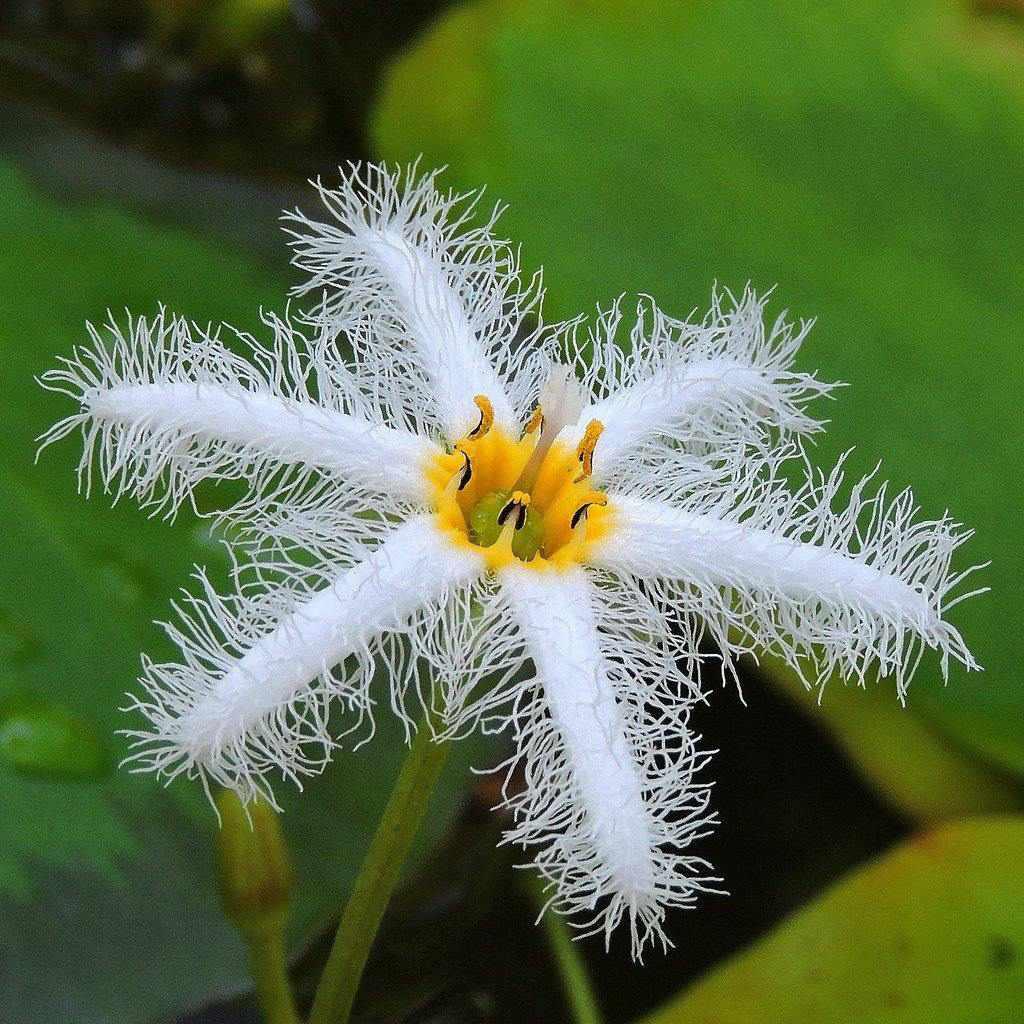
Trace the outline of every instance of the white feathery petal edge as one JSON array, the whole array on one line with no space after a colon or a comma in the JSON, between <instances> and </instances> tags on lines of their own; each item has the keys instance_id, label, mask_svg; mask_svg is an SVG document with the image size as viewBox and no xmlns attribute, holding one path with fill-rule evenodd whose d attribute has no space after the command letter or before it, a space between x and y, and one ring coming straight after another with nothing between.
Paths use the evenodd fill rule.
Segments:
<instances>
[{"instance_id":1,"label":"white feathery petal edge","mask_svg":"<svg viewBox=\"0 0 1024 1024\"><path fill-rule=\"evenodd\" d=\"M147 695L130 702L149 721L146 730L128 732L135 748L128 760L134 771L154 771L170 780L182 773L231 788L247 798L259 792L273 803L273 795L263 776L273 769L293 779L322 770L335 743L327 730L328 705L332 696L367 715L373 702L366 689L382 656L392 673L395 701L402 699L401 682L412 671L397 637L421 631L421 613L426 606L445 607L453 591L466 588L483 570L483 559L473 552L453 549L426 515L399 526L366 559L318 590L306 590L311 573L251 597L242 589L230 598L219 597L201 575L202 594L188 597L179 612L182 625L164 625L181 652L181 662L156 664L146 658L142 680Z\"/></svg>"},{"instance_id":2,"label":"white feathery petal edge","mask_svg":"<svg viewBox=\"0 0 1024 1024\"><path fill-rule=\"evenodd\" d=\"M581 337L582 318L569 324L561 332L583 383L593 396L574 427L562 436L569 445L577 443L588 421L596 417L605 427L594 456L595 480L615 479L629 461L668 460L673 446L695 446L755 438L770 426L786 434L810 434L823 427L803 409L813 399L828 395L835 386L821 382L814 375L792 370L793 359L813 323L806 320L795 326L787 322L785 311L767 328L763 316L769 296L759 296L748 288L738 300L728 291L714 290L711 309L701 321L675 319L667 315L647 296L638 301L636 319L626 339L621 336L622 321L621 298L605 311L599 308L597 320Z\"/></svg>"},{"instance_id":3,"label":"white feathery petal edge","mask_svg":"<svg viewBox=\"0 0 1024 1024\"><path fill-rule=\"evenodd\" d=\"M342 373L322 343L310 343L285 321L271 315L264 319L274 332L274 345L266 348L246 334L235 338L248 352L248 360L230 349L220 338L162 310L152 319L129 316L125 330L111 317L104 335L89 323L92 344L41 377L44 387L75 399L81 409L56 424L41 439L41 449L79 428L84 442L78 480L87 494L97 465L104 489L113 493L115 502L128 492L154 513L172 515L202 479L242 478L254 483L266 503L286 487L278 472L282 465L296 467L288 482L293 489L310 470L327 472L342 486L366 489L396 502L426 502L423 468L438 446L427 439L364 417L365 402L342 386Z\"/></svg>"},{"instance_id":4,"label":"white feathery petal edge","mask_svg":"<svg viewBox=\"0 0 1024 1024\"><path fill-rule=\"evenodd\" d=\"M548 884L554 911L578 917L583 934L603 933L607 944L620 921L628 921L634 958L640 959L647 944L672 945L662 927L668 907L693 907L700 892L717 891L707 862L684 852L716 822L708 810L709 789L693 779L708 757L698 752L687 722L692 693L671 686L674 664L650 665L659 643L648 643L642 632L649 624L659 638L664 629L648 602L636 601L637 591L610 579L597 588L582 568L559 573L541 573L514 566L501 572L502 595L522 635L523 651L532 661L537 675L508 696L517 752L506 764L505 804L514 816L515 826L506 833L505 841L534 849L534 866ZM517 790L517 768L523 769L523 789Z\"/></svg>"},{"instance_id":5,"label":"white feathery petal edge","mask_svg":"<svg viewBox=\"0 0 1024 1024\"><path fill-rule=\"evenodd\" d=\"M649 496L609 494L617 527L593 550L593 562L614 571L634 574L646 579L653 595L681 621L698 619L710 629L728 664L732 653L765 651L781 656L810 684L823 682L835 671L864 683L868 672L894 677L901 701L924 648L939 650L944 675L951 657L973 670L978 668L959 632L942 616L960 601L980 591L955 595L964 579L978 567L955 573L950 568L953 552L972 535L948 518L923 521L909 489L890 499L885 484L869 495L870 476L858 481L845 508L835 509L843 481L843 463L794 492L773 477L786 459L777 459L736 478L729 485L704 489L686 502L668 503L657 499L658 483L652 482Z\"/></svg>"},{"instance_id":6,"label":"white feathery petal edge","mask_svg":"<svg viewBox=\"0 0 1024 1024\"><path fill-rule=\"evenodd\" d=\"M395 418L413 418L455 440L475 427L479 414L472 398L485 394L493 404L498 424L514 430L536 395L537 377L543 370L545 345L538 346L539 328L527 328L528 318L539 311L541 288L539 274L524 288L520 283L519 255L492 232L502 208L496 206L484 225L474 225L482 193L447 193L436 188L437 171L418 177L416 167L392 170L382 164L352 165L336 189L313 182L332 221L320 223L297 210L287 214L295 262L310 278L295 290L299 294L320 293L321 301L313 319L346 334L369 391L386 379ZM422 413L423 395L432 395L436 417Z\"/></svg>"}]
</instances>

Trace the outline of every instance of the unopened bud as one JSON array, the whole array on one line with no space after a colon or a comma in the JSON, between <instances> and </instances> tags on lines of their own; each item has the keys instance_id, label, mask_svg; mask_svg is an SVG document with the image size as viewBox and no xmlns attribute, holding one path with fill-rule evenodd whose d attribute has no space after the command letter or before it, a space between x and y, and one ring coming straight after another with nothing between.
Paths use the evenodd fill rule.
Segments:
<instances>
[{"instance_id":1,"label":"unopened bud","mask_svg":"<svg viewBox=\"0 0 1024 1024\"><path fill-rule=\"evenodd\" d=\"M280 926L287 912L294 885L294 875L287 847L275 811L259 798L245 807L233 791L223 790L215 797L222 824L216 842L220 894L225 913L237 927L246 932Z\"/></svg>"}]
</instances>

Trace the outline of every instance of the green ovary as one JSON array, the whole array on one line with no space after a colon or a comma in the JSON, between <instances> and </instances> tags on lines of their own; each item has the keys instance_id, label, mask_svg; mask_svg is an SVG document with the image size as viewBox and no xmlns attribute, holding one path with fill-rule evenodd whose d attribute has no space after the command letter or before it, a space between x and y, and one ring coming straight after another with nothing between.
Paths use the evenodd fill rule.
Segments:
<instances>
[{"instance_id":1,"label":"green ovary","mask_svg":"<svg viewBox=\"0 0 1024 1024\"><path fill-rule=\"evenodd\" d=\"M469 527L471 541L482 547L490 547L498 540L502 529L498 522L498 516L509 500L511 492L506 490L491 492L476 503L470 515ZM544 530L543 515L531 505L527 510L526 520L522 528L513 534L512 551L517 558L523 561L530 561L540 551Z\"/></svg>"}]
</instances>

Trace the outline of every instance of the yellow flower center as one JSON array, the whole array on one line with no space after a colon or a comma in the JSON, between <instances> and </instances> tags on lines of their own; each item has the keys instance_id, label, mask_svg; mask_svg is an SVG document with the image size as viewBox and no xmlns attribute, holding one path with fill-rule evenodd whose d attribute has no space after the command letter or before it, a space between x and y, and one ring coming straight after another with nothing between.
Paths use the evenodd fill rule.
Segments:
<instances>
[{"instance_id":1,"label":"yellow flower center","mask_svg":"<svg viewBox=\"0 0 1024 1024\"><path fill-rule=\"evenodd\" d=\"M453 543L482 552L492 572L515 562L541 571L566 567L584 560L589 546L609 532L612 519L605 494L589 485L594 450L603 428L599 421L591 421L576 449L557 441L543 443L543 416L535 411L522 438L516 439L494 424L491 404L483 395L474 399L481 412L480 423L449 452L433 457L426 470L438 523Z\"/></svg>"}]
</instances>

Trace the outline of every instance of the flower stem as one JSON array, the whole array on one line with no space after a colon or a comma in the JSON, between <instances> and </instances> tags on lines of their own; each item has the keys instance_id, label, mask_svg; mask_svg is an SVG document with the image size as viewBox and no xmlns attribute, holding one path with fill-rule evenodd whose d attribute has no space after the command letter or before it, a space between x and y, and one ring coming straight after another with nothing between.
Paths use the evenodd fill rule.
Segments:
<instances>
[{"instance_id":1,"label":"flower stem","mask_svg":"<svg viewBox=\"0 0 1024 1024\"><path fill-rule=\"evenodd\" d=\"M564 993L575 1024L602 1024L603 1018L583 957L578 946L574 941L563 917L549 910L543 915L542 922L546 937L562 982ZM541 880L531 872L522 872L521 877L525 890L538 911L542 910L548 901Z\"/></svg>"},{"instance_id":2,"label":"flower stem","mask_svg":"<svg viewBox=\"0 0 1024 1024\"><path fill-rule=\"evenodd\" d=\"M420 725L403 764L355 882L352 892L342 914L333 945L314 998L309 1024L347 1024L372 944L414 838L425 815L428 800L447 758L450 744L434 742L429 721L425 719Z\"/></svg>"},{"instance_id":3,"label":"flower stem","mask_svg":"<svg viewBox=\"0 0 1024 1024\"><path fill-rule=\"evenodd\" d=\"M266 1024L299 1024L299 1019L295 1006L286 967L286 955L284 943L283 928L278 927L259 932L253 931L246 936L250 960L251 972L256 985L257 998Z\"/></svg>"}]
</instances>

